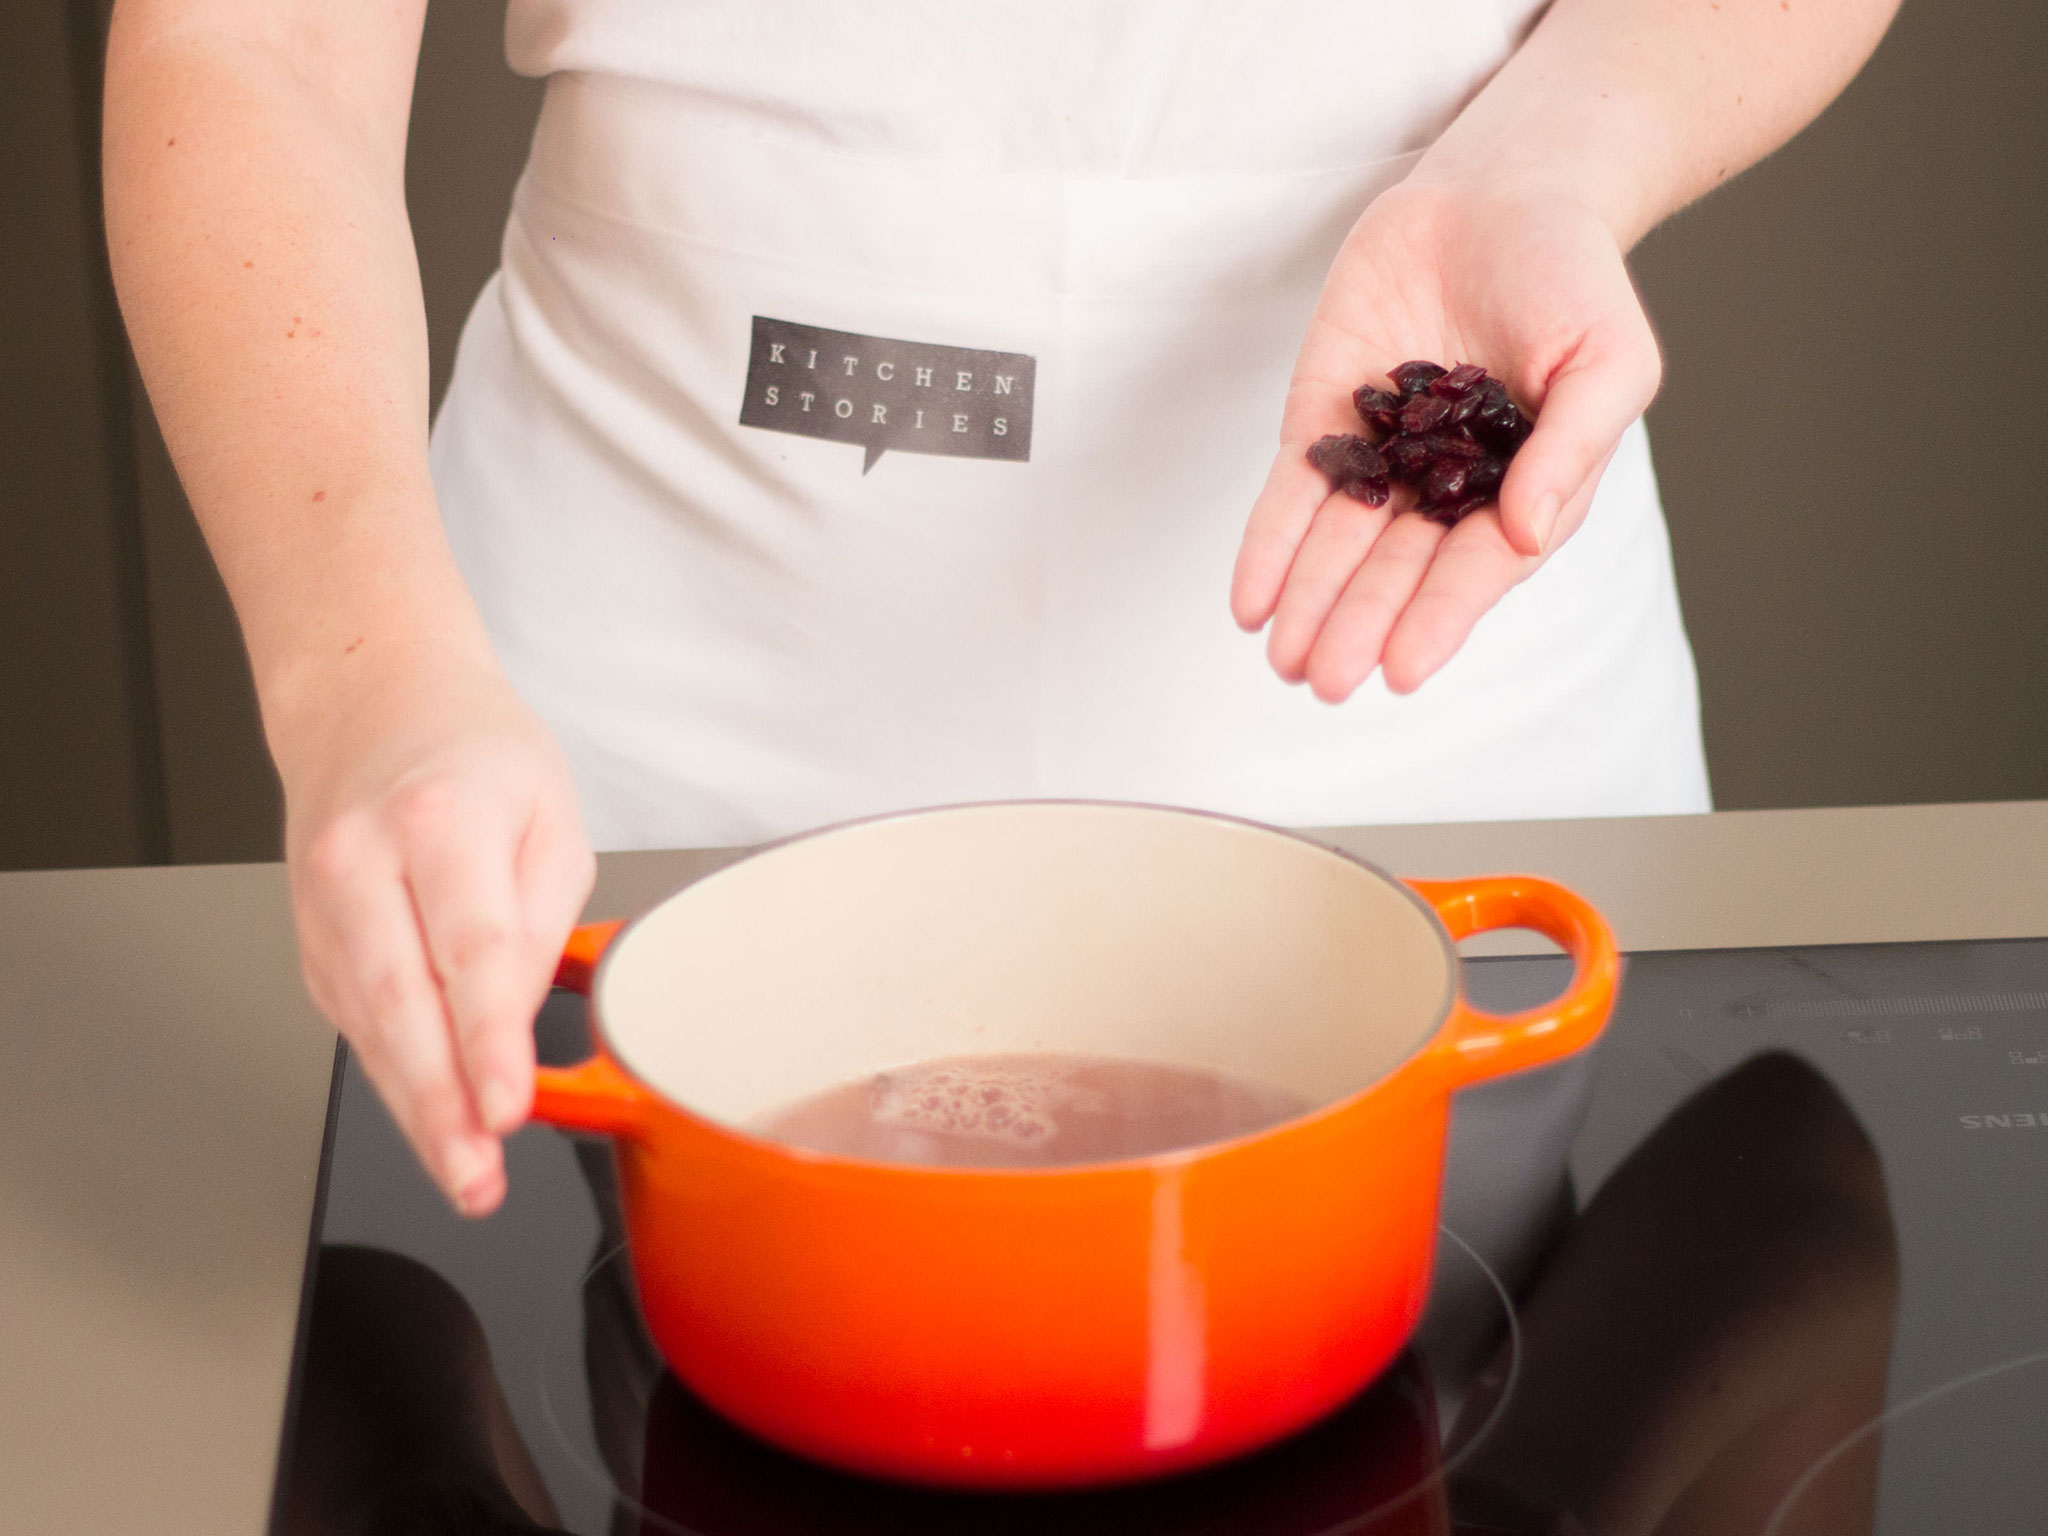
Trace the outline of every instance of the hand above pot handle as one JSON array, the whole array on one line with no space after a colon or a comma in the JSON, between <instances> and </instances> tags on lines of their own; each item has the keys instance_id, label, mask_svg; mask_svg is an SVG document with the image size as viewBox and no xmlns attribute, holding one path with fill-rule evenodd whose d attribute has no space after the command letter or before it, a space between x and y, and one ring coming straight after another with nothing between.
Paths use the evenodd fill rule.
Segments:
<instances>
[{"instance_id":1,"label":"hand above pot handle","mask_svg":"<svg viewBox=\"0 0 2048 1536\"><path fill-rule=\"evenodd\" d=\"M1552 1001L1520 1013L1501 1015L1479 1010L1466 1001L1461 985L1450 1017L1429 1049L1457 1086L1542 1065L1579 1051L1598 1037L1611 1011L1619 980L1619 956L1612 930L1591 903L1561 885L1533 876L1511 875L1447 881L1413 880L1405 882L1433 907L1454 941L1492 929L1527 928L1547 936L1564 948L1573 961L1573 975L1564 993Z\"/></svg>"},{"instance_id":2,"label":"hand above pot handle","mask_svg":"<svg viewBox=\"0 0 2048 1536\"><path fill-rule=\"evenodd\" d=\"M537 1071L532 1118L569 1130L617 1135L632 1134L654 1102L650 1094L606 1053L601 1044L587 1060L567 1068L541 1066ZM625 925L617 920L577 926L569 937L555 975L555 984L589 997L601 956Z\"/></svg>"}]
</instances>

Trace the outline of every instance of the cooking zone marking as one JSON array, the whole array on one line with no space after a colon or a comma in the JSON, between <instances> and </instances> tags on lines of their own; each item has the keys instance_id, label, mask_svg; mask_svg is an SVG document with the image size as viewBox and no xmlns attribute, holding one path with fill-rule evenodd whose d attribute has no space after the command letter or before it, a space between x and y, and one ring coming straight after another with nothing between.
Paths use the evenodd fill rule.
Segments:
<instances>
[{"instance_id":1,"label":"cooking zone marking","mask_svg":"<svg viewBox=\"0 0 2048 1536\"><path fill-rule=\"evenodd\" d=\"M1755 998L1741 999L1729 1005L1728 1010L1733 1016L1745 1018L1763 1017L1831 1019L1876 1016L1915 1016L2048 1011L2048 991L2010 991L1983 995L1946 995L1768 1002Z\"/></svg>"}]
</instances>

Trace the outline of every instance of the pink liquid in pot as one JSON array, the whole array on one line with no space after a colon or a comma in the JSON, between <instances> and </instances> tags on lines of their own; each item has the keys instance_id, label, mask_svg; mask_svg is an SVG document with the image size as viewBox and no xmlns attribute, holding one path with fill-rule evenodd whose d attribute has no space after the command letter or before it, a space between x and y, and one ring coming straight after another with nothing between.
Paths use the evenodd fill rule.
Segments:
<instances>
[{"instance_id":1,"label":"pink liquid in pot","mask_svg":"<svg viewBox=\"0 0 2048 1536\"><path fill-rule=\"evenodd\" d=\"M1086 1054L953 1055L840 1085L772 1112L751 1127L766 1136L814 1151L884 1162L940 1166L1039 1167L1140 1157L1250 1134L1307 1111L1313 1104L1297 1094L1197 1069Z\"/></svg>"}]
</instances>

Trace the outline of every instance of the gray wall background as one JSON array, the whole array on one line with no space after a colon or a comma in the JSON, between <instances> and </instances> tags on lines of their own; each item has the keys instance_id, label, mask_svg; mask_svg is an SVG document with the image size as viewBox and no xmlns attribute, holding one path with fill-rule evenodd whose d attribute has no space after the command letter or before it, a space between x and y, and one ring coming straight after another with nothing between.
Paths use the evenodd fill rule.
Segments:
<instances>
[{"instance_id":1,"label":"gray wall background","mask_svg":"<svg viewBox=\"0 0 2048 1536\"><path fill-rule=\"evenodd\" d=\"M2043 491L2048 325L2048 98L2036 76L2048 49L2048 10L2027 0L1909 0L1890 37L1842 101L1788 148L1650 236L1634 263L1667 352L1667 384L1650 418L1697 661L1717 803L1726 808L2048 797L2048 491ZM9 48L0 52L0 187L14 216L0 265L0 868L274 858L282 816L234 624L135 380L105 275L96 170L99 55L107 0L14 0ZM498 6L439 4L430 8L407 168L439 398L464 313L492 268L506 202L525 150L539 89L503 67Z\"/></svg>"}]
</instances>

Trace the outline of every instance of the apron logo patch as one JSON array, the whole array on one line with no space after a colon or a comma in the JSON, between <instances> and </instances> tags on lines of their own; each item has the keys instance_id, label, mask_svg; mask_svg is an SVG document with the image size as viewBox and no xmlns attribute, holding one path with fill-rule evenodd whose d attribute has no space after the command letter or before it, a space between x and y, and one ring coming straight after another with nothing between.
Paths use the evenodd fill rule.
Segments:
<instances>
[{"instance_id":1,"label":"apron logo patch","mask_svg":"<svg viewBox=\"0 0 2048 1536\"><path fill-rule=\"evenodd\" d=\"M741 425L863 446L863 475L888 451L1024 462L1029 460L1036 361L1031 356L869 336L755 316Z\"/></svg>"}]
</instances>

